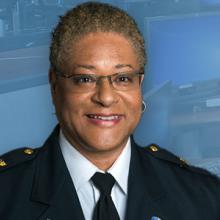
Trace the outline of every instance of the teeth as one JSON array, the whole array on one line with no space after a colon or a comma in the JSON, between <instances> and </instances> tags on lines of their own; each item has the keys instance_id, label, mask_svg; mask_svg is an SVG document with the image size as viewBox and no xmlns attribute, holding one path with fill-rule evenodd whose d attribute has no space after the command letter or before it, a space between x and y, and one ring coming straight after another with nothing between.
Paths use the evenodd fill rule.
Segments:
<instances>
[{"instance_id":1,"label":"teeth","mask_svg":"<svg viewBox=\"0 0 220 220\"><path fill-rule=\"evenodd\" d=\"M91 118L102 120L108 121L115 120L119 118L119 116L114 115L116 116L103 116L93 115L89 115L90 119Z\"/></svg>"}]
</instances>

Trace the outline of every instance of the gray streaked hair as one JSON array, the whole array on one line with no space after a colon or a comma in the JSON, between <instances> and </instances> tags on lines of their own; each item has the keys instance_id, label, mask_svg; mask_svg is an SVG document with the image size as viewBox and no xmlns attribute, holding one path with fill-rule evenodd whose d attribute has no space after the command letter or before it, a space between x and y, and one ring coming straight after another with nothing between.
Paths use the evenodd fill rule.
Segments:
<instances>
[{"instance_id":1,"label":"gray streaked hair","mask_svg":"<svg viewBox=\"0 0 220 220\"><path fill-rule=\"evenodd\" d=\"M145 49L144 44L144 38L139 30L137 25L133 18L124 11L118 8L108 4L97 2L86 2L75 7L68 11L65 15L60 17L60 21L52 33L52 39L50 49L50 59L51 67L57 70L60 70L62 64L68 56L72 47L74 42L81 38L85 35L90 33L101 32L114 32L119 34L123 36L130 41L130 42L138 56L139 65L143 69L146 61Z\"/></svg>"}]
</instances>

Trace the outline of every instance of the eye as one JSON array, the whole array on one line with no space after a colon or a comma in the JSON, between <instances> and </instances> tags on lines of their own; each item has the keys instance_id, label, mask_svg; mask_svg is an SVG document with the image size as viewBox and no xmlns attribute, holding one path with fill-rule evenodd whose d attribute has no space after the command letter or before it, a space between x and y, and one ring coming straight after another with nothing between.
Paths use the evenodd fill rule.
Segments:
<instances>
[{"instance_id":1,"label":"eye","mask_svg":"<svg viewBox=\"0 0 220 220\"><path fill-rule=\"evenodd\" d=\"M116 77L114 80L116 83L129 83L133 81L133 77L131 75L127 74L121 74L117 76Z\"/></svg>"},{"instance_id":2,"label":"eye","mask_svg":"<svg viewBox=\"0 0 220 220\"><path fill-rule=\"evenodd\" d=\"M93 77L89 75L81 74L83 75L75 75L71 77L72 80L74 84L79 85L79 84L83 84L92 83L96 81L97 80Z\"/></svg>"}]
</instances>

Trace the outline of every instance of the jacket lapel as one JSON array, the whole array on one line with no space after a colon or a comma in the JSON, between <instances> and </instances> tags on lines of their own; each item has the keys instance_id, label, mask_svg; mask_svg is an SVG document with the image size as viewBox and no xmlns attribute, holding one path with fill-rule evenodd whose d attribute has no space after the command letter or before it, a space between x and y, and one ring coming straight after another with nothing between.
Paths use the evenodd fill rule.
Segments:
<instances>
[{"instance_id":1,"label":"jacket lapel","mask_svg":"<svg viewBox=\"0 0 220 220\"><path fill-rule=\"evenodd\" d=\"M153 216L157 216L163 220L167 219L164 216L165 210L162 210L162 206L161 202L163 203L166 197L166 193L162 190L163 188L158 180L157 176L157 172L156 172L151 160L148 160L149 155L143 153L144 149L138 149L139 147L132 141L131 161L130 165L128 185L128 198L127 205L126 220L132 220L136 219L141 220L151 220Z\"/></svg>"},{"instance_id":2,"label":"jacket lapel","mask_svg":"<svg viewBox=\"0 0 220 220\"><path fill-rule=\"evenodd\" d=\"M83 214L77 194L64 160L62 154L59 144L58 138L59 132L59 127L57 126L52 134L48 139L44 145L40 150L38 155L35 173L35 177L33 185L31 200L39 204L44 204L45 208L44 212L39 214L39 220L64 220L71 219L84 220Z\"/></svg>"},{"instance_id":3,"label":"jacket lapel","mask_svg":"<svg viewBox=\"0 0 220 220\"><path fill-rule=\"evenodd\" d=\"M61 152L58 139L59 127L57 126L52 134L48 139L44 145L39 151L36 167L32 190L31 199L39 209L38 220L67 220L71 219L84 220L84 217L76 191ZM157 173L152 162L148 157L150 155L143 155L143 149L139 149L132 139L131 163L130 164L128 186L128 196L126 216L126 220L132 220L136 219L141 220L151 220L152 216L160 217L162 220L166 220L162 203L166 202L166 195L157 177Z\"/></svg>"}]
</instances>

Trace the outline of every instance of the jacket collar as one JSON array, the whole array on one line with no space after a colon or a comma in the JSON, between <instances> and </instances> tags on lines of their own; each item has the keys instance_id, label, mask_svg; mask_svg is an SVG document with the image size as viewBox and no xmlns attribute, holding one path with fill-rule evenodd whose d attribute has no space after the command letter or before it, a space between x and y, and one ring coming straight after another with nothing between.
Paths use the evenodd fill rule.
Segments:
<instances>
[{"instance_id":1,"label":"jacket collar","mask_svg":"<svg viewBox=\"0 0 220 220\"><path fill-rule=\"evenodd\" d=\"M35 177L32 192L32 200L36 201L50 205L52 203L53 199L64 183L66 176L68 173L66 167L59 145L58 138L59 130L59 126L57 126L52 133L43 146L39 151L37 161L36 159L36 164Z\"/></svg>"},{"instance_id":2,"label":"jacket collar","mask_svg":"<svg viewBox=\"0 0 220 220\"><path fill-rule=\"evenodd\" d=\"M36 161L35 177L34 179L31 197L32 201L47 205L49 207L53 206L60 207L64 212L69 213L69 218L74 218L79 220L84 219L76 191L65 163L59 144L58 135L59 137L59 126L57 126L43 146L39 151ZM162 220L163 210L160 210L160 203L166 196L165 192L158 178L155 166L150 157L149 153L136 145L131 137L131 161L129 170L128 189L128 196L127 205L126 220L141 219L151 219L151 217L159 213ZM45 214L45 215L49 213L49 209ZM72 193L68 192L72 190Z\"/></svg>"},{"instance_id":3,"label":"jacket collar","mask_svg":"<svg viewBox=\"0 0 220 220\"><path fill-rule=\"evenodd\" d=\"M132 146L130 167L128 185L128 198L127 205L126 220L141 219L150 219L154 216L157 216L163 219L163 210L161 210L160 204L166 196L166 194L158 178L155 166L146 150L136 145L132 137L131 146ZM159 213L160 216L156 215Z\"/></svg>"},{"instance_id":4,"label":"jacket collar","mask_svg":"<svg viewBox=\"0 0 220 220\"><path fill-rule=\"evenodd\" d=\"M58 138L60 129L58 125L54 130L43 146L39 151L36 161L35 177L33 183L31 198L31 201L46 205L47 209L46 210L40 219L48 219L46 218L55 219L75 219L84 220L83 214L77 194L73 183L67 168L60 148ZM58 216L62 213L63 216Z\"/></svg>"}]
</instances>

